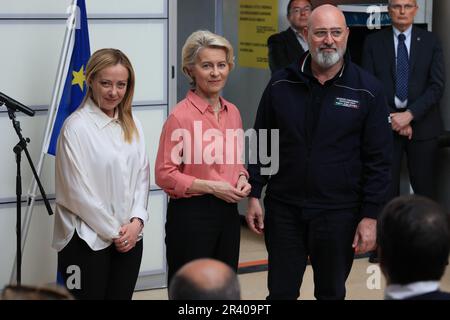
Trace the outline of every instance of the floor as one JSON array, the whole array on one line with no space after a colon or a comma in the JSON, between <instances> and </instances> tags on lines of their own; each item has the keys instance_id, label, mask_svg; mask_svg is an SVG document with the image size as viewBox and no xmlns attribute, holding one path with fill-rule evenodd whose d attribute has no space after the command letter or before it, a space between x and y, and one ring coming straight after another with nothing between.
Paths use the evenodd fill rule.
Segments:
<instances>
[{"instance_id":1,"label":"floor","mask_svg":"<svg viewBox=\"0 0 450 320\"><path fill-rule=\"evenodd\" d=\"M385 285L385 281L377 265L369 263L367 258L355 259L351 273L347 281L347 295L346 299L353 300L379 300L383 299L383 292ZM254 264L255 262L267 259L267 253L265 247L263 238L258 236L251 232L245 227L241 227L241 240L240 265ZM247 273L239 275L243 300L264 300L268 293L266 284L267 278L267 271ZM305 274L300 296L300 299L311 300L315 299L313 294L314 288L312 278L312 271L310 266L308 266ZM136 300L167 300L167 289L152 290L136 292L132 298ZM448 267L441 283L441 288L446 291L450 291L450 267Z\"/></svg>"}]
</instances>

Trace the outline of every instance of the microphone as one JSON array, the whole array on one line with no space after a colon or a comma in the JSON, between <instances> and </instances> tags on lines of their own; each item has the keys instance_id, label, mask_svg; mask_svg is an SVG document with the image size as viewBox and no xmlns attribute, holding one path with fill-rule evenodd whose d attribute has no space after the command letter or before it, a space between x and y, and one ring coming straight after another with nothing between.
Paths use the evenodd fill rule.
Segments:
<instances>
[{"instance_id":1,"label":"microphone","mask_svg":"<svg viewBox=\"0 0 450 320\"><path fill-rule=\"evenodd\" d=\"M34 116L35 112L35 111L15 100L0 92L0 105L4 105L9 109L11 109L15 111L20 111L28 115L29 116Z\"/></svg>"}]
</instances>

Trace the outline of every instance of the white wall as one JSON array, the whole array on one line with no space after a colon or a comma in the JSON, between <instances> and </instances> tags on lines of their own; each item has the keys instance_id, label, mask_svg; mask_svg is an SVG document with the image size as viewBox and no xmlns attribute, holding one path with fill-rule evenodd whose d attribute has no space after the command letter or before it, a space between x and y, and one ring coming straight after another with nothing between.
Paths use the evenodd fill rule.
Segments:
<instances>
[{"instance_id":1,"label":"white wall","mask_svg":"<svg viewBox=\"0 0 450 320\"><path fill-rule=\"evenodd\" d=\"M133 103L135 115L142 121L151 164L151 189L149 203L150 220L145 226L144 251L138 289L164 286L166 269L164 239L165 212L167 199L165 195L154 183L153 170L161 128L167 116L168 108L176 100L176 78L172 79L170 71L172 65L176 65L176 27L176 0L135 0L131 1L113 0L86 0L90 38L91 52L104 47L117 47L129 56L136 72L136 89ZM18 113L24 136L32 138L28 148L36 165L39 159L46 121L66 26L67 9L72 0L42 0L38 2L31 0L0 0L0 38L2 42L0 53L0 91L38 111L34 118ZM9 282L16 251L15 225L16 221L15 194L15 162L12 148L18 142L4 107L0 111L0 125L3 129L0 141L0 255L0 289ZM24 251L22 271L22 283L39 284L56 282L56 252L51 247L53 228L53 217L48 216L41 201L37 201L31 220L30 227ZM50 198L54 200L54 158L46 155L44 168L41 176L44 187ZM22 161L22 180L24 197L33 176L24 155ZM24 201L22 213L27 209Z\"/></svg>"}]
</instances>

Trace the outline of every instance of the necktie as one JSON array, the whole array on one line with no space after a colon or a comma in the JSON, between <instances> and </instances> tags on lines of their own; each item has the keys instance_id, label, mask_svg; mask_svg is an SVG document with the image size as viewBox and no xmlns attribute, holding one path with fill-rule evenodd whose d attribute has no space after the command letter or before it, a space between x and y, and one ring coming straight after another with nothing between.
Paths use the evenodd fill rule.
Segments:
<instances>
[{"instance_id":1,"label":"necktie","mask_svg":"<svg viewBox=\"0 0 450 320\"><path fill-rule=\"evenodd\" d=\"M396 79L396 95L401 102L405 101L408 97L408 89L409 67L409 59L407 49L405 42L406 38L404 34L399 34L398 39L397 56Z\"/></svg>"}]
</instances>

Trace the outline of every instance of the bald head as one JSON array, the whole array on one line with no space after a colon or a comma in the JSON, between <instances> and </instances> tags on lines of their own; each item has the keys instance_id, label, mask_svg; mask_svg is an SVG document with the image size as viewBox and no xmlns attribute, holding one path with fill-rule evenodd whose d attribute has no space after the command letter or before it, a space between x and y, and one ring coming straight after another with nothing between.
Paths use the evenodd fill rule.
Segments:
<instances>
[{"instance_id":1,"label":"bald head","mask_svg":"<svg viewBox=\"0 0 450 320\"><path fill-rule=\"evenodd\" d=\"M222 262L216 260L210 259L199 259L190 262L183 266L179 271L179 275L184 277L189 278L192 283L200 287L207 289L212 289L223 286L224 283L232 276L233 272L231 268Z\"/></svg>"},{"instance_id":2,"label":"bald head","mask_svg":"<svg viewBox=\"0 0 450 320\"><path fill-rule=\"evenodd\" d=\"M329 4L325 4L316 8L311 14L308 21L308 28L312 28L316 26L332 25L341 27L346 28L347 26L344 14L340 9L335 6Z\"/></svg>"},{"instance_id":3,"label":"bald head","mask_svg":"<svg viewBox=\"0 0 450 320\"><path fill-rule=\"evenodd\" d=\"M327 4L318 7L314 9L309 18L308 22L308 26L305 32L305 37L307 38L313 65L322 70L332 70L339 67L343 63L343 59L346 49L349 32L343 12L338 8L332 5Z\"/></svg>"},{"instance_id":4,"label":"bald head","mask_svg":"<svg viewBox=\"0 0 450 320\"><path fill-rule=\"evenodd\" d=\"M234 271L227 265L217 260L211 259L198 259L185 264L182 268L178 270L171 282L169 289L169 298L172 300L215 300L219 299L232 300L240 300L240 289L237 277Z\"/></svg>"}]
</instances>

